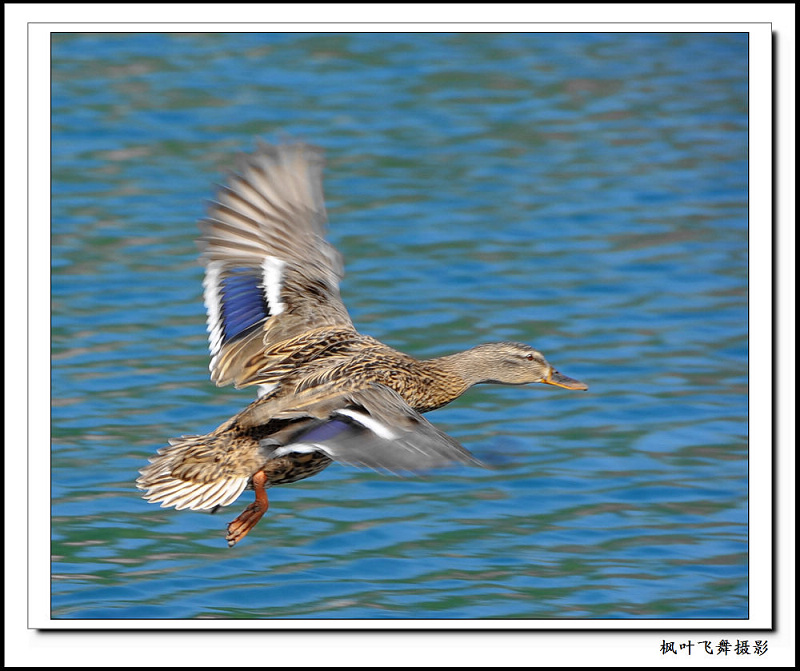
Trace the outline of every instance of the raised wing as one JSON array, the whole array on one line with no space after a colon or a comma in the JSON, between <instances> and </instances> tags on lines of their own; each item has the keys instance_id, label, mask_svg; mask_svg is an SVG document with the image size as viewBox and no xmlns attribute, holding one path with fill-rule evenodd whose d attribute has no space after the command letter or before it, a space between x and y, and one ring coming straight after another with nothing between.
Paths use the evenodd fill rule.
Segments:
<instances>
[{"instance_id":1,"label":"raised wing","mask_svg":"<svg viewBox=\"0 0 800 671\"><path fill-rule=\"evenodd\" d=\"M341 255L324 239L326 218L322 187L323 155L321 149L305 144L274 146L261 143L253 154L241 156L237 170L218 191L216 200L209 204L208 217L200 222L202 233L199 243L205 268L204 297L207 311L212 380L219 386L233 383L238 387L256 383L258 379L251 379L259 367L258 355L265 349L316 328L337 327L352 329L352 323L340 298L339 281L343 274Z\"/></svg>"}]
</instances>

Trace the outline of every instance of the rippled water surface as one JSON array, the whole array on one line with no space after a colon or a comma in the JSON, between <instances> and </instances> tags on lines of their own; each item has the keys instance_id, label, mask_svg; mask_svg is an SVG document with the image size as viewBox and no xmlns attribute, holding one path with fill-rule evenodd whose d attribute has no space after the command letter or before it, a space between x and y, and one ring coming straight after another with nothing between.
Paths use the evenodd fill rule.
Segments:
<instances>
[{"instance_id":1,"label":"rippled water surface","mask_svg":"<svg viewBox=\"0 0 800 671\"><path fill-rule=\"evenodd\" d=\"M52 618L747 618L747 36L734 34L251 34L61 34L53 42L52 125ZM252 495L215 515L161 508L144 502L133 484L139 468L171 436L209 431L252 400L251 390L216 389L209 380L196 222L237 151L251 149L256 137L305 139L325 147L330 237L346 258L343 297L359 329L419 357L437 356L491 340L521 340L540 348L558 369L591 385L587 394L552 388L479 386L428 418L489 464L487 469L453 467L410 480L334 465L314 478L272 490L270 514L234 549L226 548L223 529Z\"/></svg>"}]
</instances>

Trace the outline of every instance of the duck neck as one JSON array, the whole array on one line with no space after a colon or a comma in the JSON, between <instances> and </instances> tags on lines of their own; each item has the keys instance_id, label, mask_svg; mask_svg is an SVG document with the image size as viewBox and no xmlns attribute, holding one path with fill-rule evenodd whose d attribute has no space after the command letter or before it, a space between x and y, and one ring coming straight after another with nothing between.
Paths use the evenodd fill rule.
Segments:
<instances>
[{"instance_id":1,"label":"duck neck","mask_svg":"<svg viewBox=\"0 0 800 671\"><path fill-rule=\"evenodd\" d=\"M421 398L419 406L415 405L416 409L423 411L431 410L446 405L460 396L472 386L488 379L488 373L481 364L480 360L474 354L474 350L468 350L458 353L419 362L421 376L424 381L420 394Z\"/></svg>"}]
</instances>

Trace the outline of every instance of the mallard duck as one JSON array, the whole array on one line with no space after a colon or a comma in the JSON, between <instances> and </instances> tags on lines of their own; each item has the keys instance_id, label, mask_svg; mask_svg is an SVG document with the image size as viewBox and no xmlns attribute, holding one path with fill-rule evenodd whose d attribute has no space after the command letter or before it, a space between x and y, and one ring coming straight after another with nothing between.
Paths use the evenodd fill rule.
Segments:
<instances>
[{"instance_id":1,"label":"mallard duck","mask_svg":"<svg viewBox=\"0 0 800 671\"><path fill-rule=\"evenodd\" d=\"M226 540L231 547L252 530L268 508L267 488L308 478L335 462L397 473L413 473L454 462L471 465L480 463L458 442L428 422L421 414L448 404L478 383L520 384L541 383L580 391L588 385L558 373L539 351L525 344L510 342L483 344L461 353L420 361L356 330L340 297L339 282L344 273L340 255L325 239L326 216L322 186L323 153L308 144L259 145L254 153L240 157L238 168L220 188L201 225L201 261L205 264L204 293L209 338L211 378L216 384L258 388L258 398L211 433L174 438L153 457L136 482L148 501L177 509L214 510L232 503L248 488L255 491L255 499L227 528Z\"/></svg>"}]
</instances>

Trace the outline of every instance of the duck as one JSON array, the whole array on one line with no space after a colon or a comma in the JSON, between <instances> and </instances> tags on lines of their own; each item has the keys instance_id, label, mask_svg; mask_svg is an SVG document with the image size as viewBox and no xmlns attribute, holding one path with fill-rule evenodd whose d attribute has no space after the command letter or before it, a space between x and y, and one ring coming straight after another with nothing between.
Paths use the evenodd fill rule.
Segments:
<instances>
[{"instance_id":1,"label":"duck","mask_svg":"<svg viewBox=\"0 0 800 671\"><path fill-rule=\"evenodd\" d=\"M449 464L482 465L464 446L424 418L422 414L445 406L476 384L490 383L512 385L539 383L571 390L587 390L589 385L557 372L541 352L526 344L506 341L482 344L467 350L431 359L417 359L357 330L342 301L339 285L344 273L342 257L326 237L327 219L322 185L324 154L320 147L300 142L273 145L258 141L255 151L239 155L236 167L219 187L200 224L200 261L204 265L203 294L207 317L211 380L218 386L256 387L257 398L209 434L174 437L152 457L135 482L145 500L165 507L213 512L236 501L245 490L253 490L255 498L227 527L225 539L231 548L251 532L269 508L267 488L293 483L317 474L333 463L410 476Z\"/></svg>"}]
</instances>

